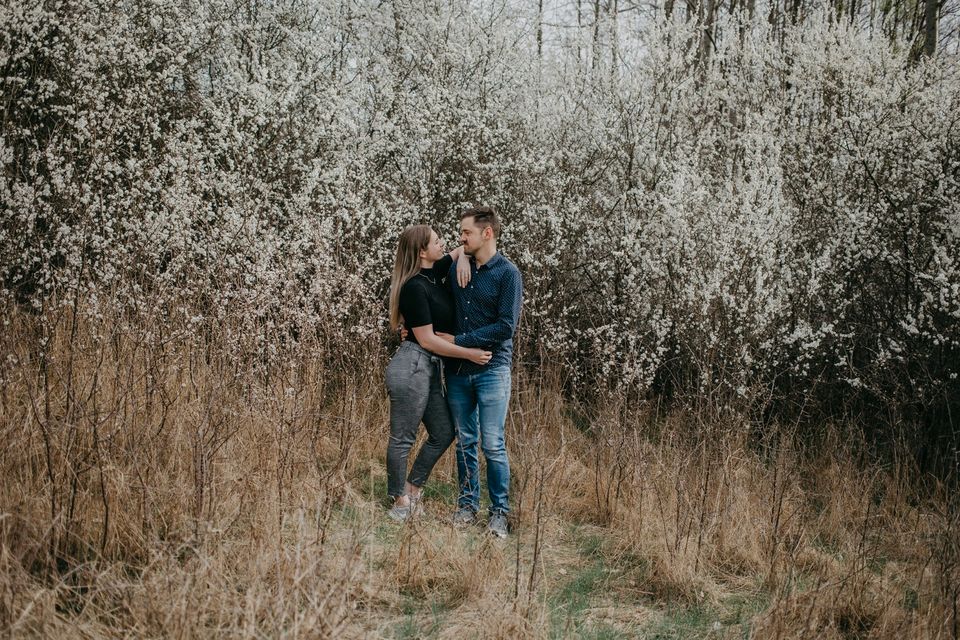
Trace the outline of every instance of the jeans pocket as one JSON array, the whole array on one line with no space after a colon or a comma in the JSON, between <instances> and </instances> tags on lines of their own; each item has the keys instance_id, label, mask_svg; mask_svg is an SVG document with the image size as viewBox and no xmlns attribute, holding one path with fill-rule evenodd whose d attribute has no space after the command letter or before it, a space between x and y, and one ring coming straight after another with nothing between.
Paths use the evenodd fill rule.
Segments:
<instances>
[{"instance_id":1,"label":"jeans pocket","mask_svg":"<svg viewBox=\"0 0 960 640\"><path fill-rule=\"evenodd\" d=\"M415 369L418 358L418 354L402 347L389 362L385 371L385 380L388 390L399 389L409 385L409 382Z\"/></svg>"},{"instance_id":2,"label":"jeans pocket","mask_svg":"<svg viewBox=\"0 0 960 640\"><path fill-rule=\"evenodd\" d=\"M394 388L399 377L404 376L404 363L400 353L398 353L392 357L385 370L384 381L389 393L393 387Z\"/></svg>"},{"instance_id":3,"label":"jeans pocket","mask_svg":"<svg viewBox=\"0 0 960 640\"><path fill-rule=\"evenodd\" d=\"M503 368L499 374L499 382L503 395L504 401L508 401L511 393L511 370L508 368Z\"/></svg>"},{"instance_id":4,"label":"jeans pocket","mask_svg":"<svg viewBox=\"0 0 960 640\"><path fill-rule=\"evenodd\" d=\"M421 373L425 369L422 361L426 359L424 355L418 351L412 353L410 366L409 369L411 376L415 376Z\"/></svg>"}]
</instances>

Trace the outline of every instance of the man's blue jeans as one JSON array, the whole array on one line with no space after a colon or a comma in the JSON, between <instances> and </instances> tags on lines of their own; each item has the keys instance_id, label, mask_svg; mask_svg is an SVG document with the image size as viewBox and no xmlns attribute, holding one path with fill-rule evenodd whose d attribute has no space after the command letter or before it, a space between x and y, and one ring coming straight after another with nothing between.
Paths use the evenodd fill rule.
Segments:
<instances>
[{"instance_id":1,"label":"man's blue jeans","mask_svg":"<svg viewBox=\"0 0 960 640\"><path fill-rule=\"evenodd\" d=\"M511 370L507 365L468 375L448 375L448 402L457 432L456 455L460 488L458 507L478 511L480 498L478 444L483 451L487 469L487 483L491 504L490 513L509 513L508 498L510 475L509 465L505 444L505 423L510 396Z\"/></svg>"}]
</instances>

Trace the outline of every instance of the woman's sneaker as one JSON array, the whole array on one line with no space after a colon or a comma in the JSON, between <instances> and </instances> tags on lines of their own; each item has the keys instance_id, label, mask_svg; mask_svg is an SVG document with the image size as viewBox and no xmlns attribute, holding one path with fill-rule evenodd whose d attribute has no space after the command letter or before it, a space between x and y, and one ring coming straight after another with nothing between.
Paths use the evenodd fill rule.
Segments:
<instances>
[{"instance_id":1,"label":"woman's sneaker","mask_svg":"<svg viewBox=\"0 0 960 640\"><path fill-rule=\"evenodd\" d=\"M424 511L421 499L411 497L408 505L403 506L399 505L394 505L388 512L388 516L395 521L402 522L409 520L411 518L423 515Z\"/></svg>"},{"instance_id":2,"label":"woman's sneaker","mask_svg":"<svg viewBox=\"0 0 960 640\"><path fill-rule=\"evenodd\" d=\"M506 538L508 535L508 523L506 514L498 513L491 514L488 525L488 531L499 538Z\"/></svg>"}]
</instances>

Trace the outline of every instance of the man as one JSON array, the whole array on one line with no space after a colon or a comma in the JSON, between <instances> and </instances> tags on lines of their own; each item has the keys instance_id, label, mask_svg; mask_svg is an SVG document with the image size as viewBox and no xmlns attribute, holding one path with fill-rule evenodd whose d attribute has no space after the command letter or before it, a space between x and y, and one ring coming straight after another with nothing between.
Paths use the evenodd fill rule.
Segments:
<instances>
[{"instance_id":1,"label":"man","mask_svg":"<svg viewBox=\"0 0 960 640\"><path fill-rule=\"evenodd\" d=\"M472 207L461 213L461 242L470 262L471 279L464 288L455 276L456 264L451 267L450 281L455 303L458 335L442 337L460 346L482 348L493 352L492 358L485 366L462 360L450 370L448 378L448 402L458 434L456 453L460 490L454 522L460 526L476 522L480 499L478 443L483 452L487 468L487 484L491 504L488 530L499 537L506 537L510 472L505 443L505 426L511 383L512 338L518 323L522 302L522 278L516 266L496 251L500 224L492 207Z\"/></svg>"}]
</instances>

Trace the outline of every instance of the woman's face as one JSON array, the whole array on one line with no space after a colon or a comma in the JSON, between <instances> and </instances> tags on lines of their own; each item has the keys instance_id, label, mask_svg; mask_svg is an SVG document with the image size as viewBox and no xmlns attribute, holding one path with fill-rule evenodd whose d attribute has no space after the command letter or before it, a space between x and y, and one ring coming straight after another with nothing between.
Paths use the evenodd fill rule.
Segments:
<instances>
[{"instance_id":1,"label":"woman's face","mask_svg":"<svg viewBox=\"0 0 960 640\"><path fill-rule=\"evenodd\" d=\"M431 230L430 239L426 248L420 252L421 258L435 262L444 256L444 246L442 241L438 236L435 231Z\"/></svg>"}]
</instances>

